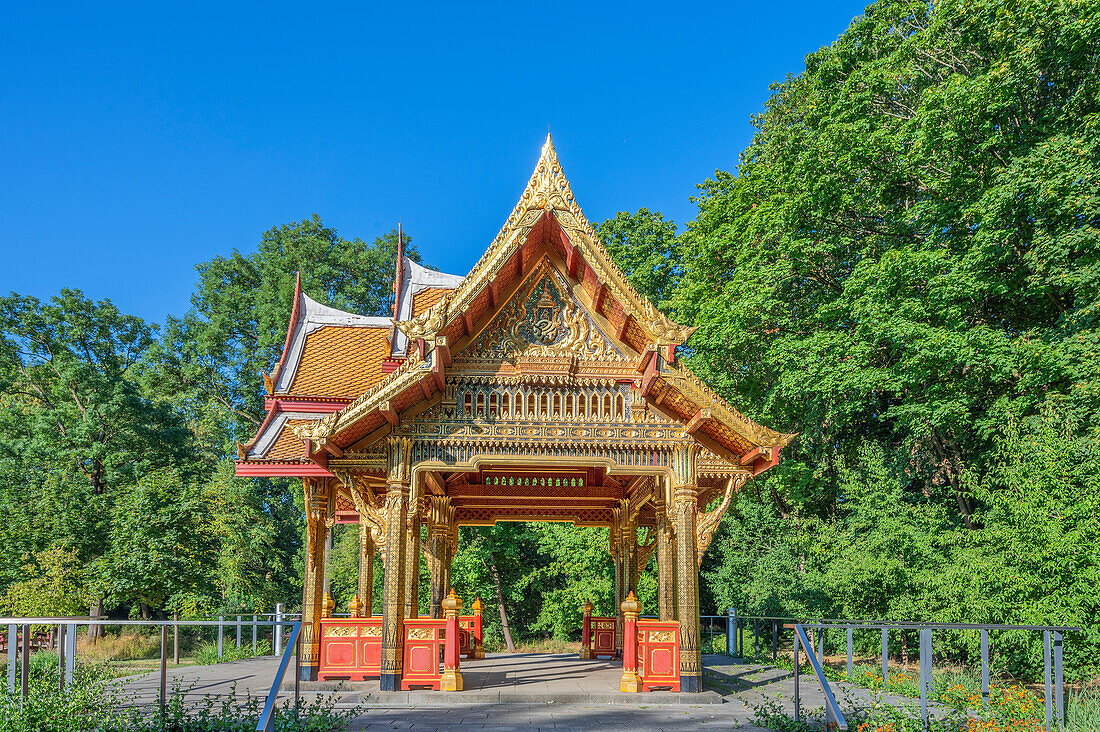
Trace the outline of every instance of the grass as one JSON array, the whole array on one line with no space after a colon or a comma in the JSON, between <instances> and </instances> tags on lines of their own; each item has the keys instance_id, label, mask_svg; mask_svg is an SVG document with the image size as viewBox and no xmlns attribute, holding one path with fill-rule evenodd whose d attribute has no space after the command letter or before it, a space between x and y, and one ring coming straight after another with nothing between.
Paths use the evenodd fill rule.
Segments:
<instances>
[{"instance_id":1,"label":"grass","mask_svg":"<svg viewBox=\"0 0 1100 732\"><path fill-rule=\"evenodd\" d=\"M85 639L78 643L77 650L77 657L96 663L108 661L149 659L159 657L160 647L159 635L128 632L118 635L109 634L95 642L91 642Z\"/></svg>"},{"instance_id":2,"label":"grass","mask_svg":"<svg viewBox=\"0 0 1100 732\"><path fill-rule=\"evenodd\" d=\"M218 657L216 644L206 644L200 647L194 657L195 663L199 665L208 665L243 660L260 656L271 655L271 644L267 641L260 641L254 653L251 644L243 644L239 648L234 645L224 644L222 656Z\"/></svg>"}]
</instances>

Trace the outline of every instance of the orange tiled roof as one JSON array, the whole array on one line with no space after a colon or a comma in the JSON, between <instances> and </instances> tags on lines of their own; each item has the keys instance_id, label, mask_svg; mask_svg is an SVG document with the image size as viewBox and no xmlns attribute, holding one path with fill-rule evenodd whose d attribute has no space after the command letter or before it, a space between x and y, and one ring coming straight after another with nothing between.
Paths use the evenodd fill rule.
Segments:
<instances>
[{"instance_id":1,"label":"orange tiled roof","mask_svg":"<svg viewBox=\"0 0 1100 732\"><path fill-rule=\"evenodd\" d=\"M322 397L342 399L355 399L383 378L382 361L390 356L390 347L387 338L388 328L325 326L307 335L298 368L288 391L289 395Z\"/></svg>"},{"instance_id":2,"label":"orange tiled roof","mask_svg":"<svg viewBox=\"0 0 1100 732\"><path fill-rule=\"evenodd\" d=\"M440 301L445 293L453 291L447 288L428 288L415 293L412 298L412 317L415 317L425 312Z\"/></svg>"},{"instance_id":3,"label":"orange tiled roof","mask_svg":"<svg viewBox=\"0 0 1100 732\"><path fill-rule=\"evenodd\" d=\"M305 452L303 442L293 432L292 427L310 422L310 419L287 419L280 432L262 459L270 461L293 461L303 459Z\"/></svg>"}]
</instances>

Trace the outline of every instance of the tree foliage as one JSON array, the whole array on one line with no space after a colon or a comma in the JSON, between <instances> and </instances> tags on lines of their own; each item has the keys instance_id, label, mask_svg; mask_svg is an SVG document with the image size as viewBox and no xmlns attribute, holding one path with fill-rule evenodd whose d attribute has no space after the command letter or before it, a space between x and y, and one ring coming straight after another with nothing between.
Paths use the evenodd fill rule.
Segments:
<instances>
[{"instance_id":1,"label":"tree foliage","mask_svg":"<svg viewBox=\"0 0 1100 732\"><path fill-rule=\"evenodd\" d=\"M798 434L778 467L746 488L727 520L707 569L716 597L749 611L838 617L1085 624L1098 596L1090 549L1097 526L1092 491L1099 362L1097 319L1100 245L1100 100L1098 93L1100 8L1090 2L917 2L882 0L870 6L835 43L807 57L805 71L776 86L736 173L719 172L701 186L698 215L683 234L684 276L672 298L680 315L701 326L689 343L690 365L733 402L767 425ZM995 642L1017 672L1034 671L1036 637ZM1084 659L1098 648L1092 631L1074 640ZM965 660L974 640L958 639L952 650Z\"/></svg>"}]
</instances>

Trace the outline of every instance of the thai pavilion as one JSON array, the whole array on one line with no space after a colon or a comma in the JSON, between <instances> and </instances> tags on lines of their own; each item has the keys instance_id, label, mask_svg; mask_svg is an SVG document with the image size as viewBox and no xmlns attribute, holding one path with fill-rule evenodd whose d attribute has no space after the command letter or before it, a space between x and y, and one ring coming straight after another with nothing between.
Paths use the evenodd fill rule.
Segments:
<instances>
[{"instance_id":1,"label":"thai pavilion","mask_svg":"<svg viewBox=\"0 0 1100 732\"><path fill-rule=\"evenodd\" d=\"M314 679L324 670L320 653L326 537L335 522L358 522L361 547L359 595L371 617L371 557L379 551L384 565L381 640L380 684L383 691L401 688L405 620L419 617L417 582L422 554L431 570L430 617L439 617L460 526L487 526L499 521L569 521L577 525L608 527L619 600L624 599L655 550L658 578L658 619L679 622L679 678L683 692L702 689L697 569L732 495L750 478L777 464L780 450L792 439L749 420L678 363L677 350L694 330L672 322L634 289L613 262L575 201L549 136L525 191L488 250L465 278L427 270L398 253L394 318L365 317L324 306L297 288L284 351L272 374L265 376L267 416L252 441L238 446L237 475L302 477L307 515L307 563L303 590L302 679Z\"/></svg>"}]
</instances>

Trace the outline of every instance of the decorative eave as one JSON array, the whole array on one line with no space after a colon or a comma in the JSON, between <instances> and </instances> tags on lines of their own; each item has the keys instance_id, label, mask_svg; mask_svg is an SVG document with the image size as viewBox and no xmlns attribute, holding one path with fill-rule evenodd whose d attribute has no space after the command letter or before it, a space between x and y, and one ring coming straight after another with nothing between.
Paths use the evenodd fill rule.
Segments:
<instances>
[{"instance_id":1,"label":"decorative eave","mask_svg":"<svg viewBox=\"0 0 1100 732\"><path fill-rule=\"evenodd\" d=\"M431 270L416 263L403 254L399 254L398 275L395 285L397 293L395 305L396 319L399 329L393 338L392 353L393 358L401 358L405 356L409 339L400 328L400 323L414 317L413 306L414 297L425 290L435 288L449 290L454 290L464 281L464 277Z\"/></svg>"}]
</instances>

